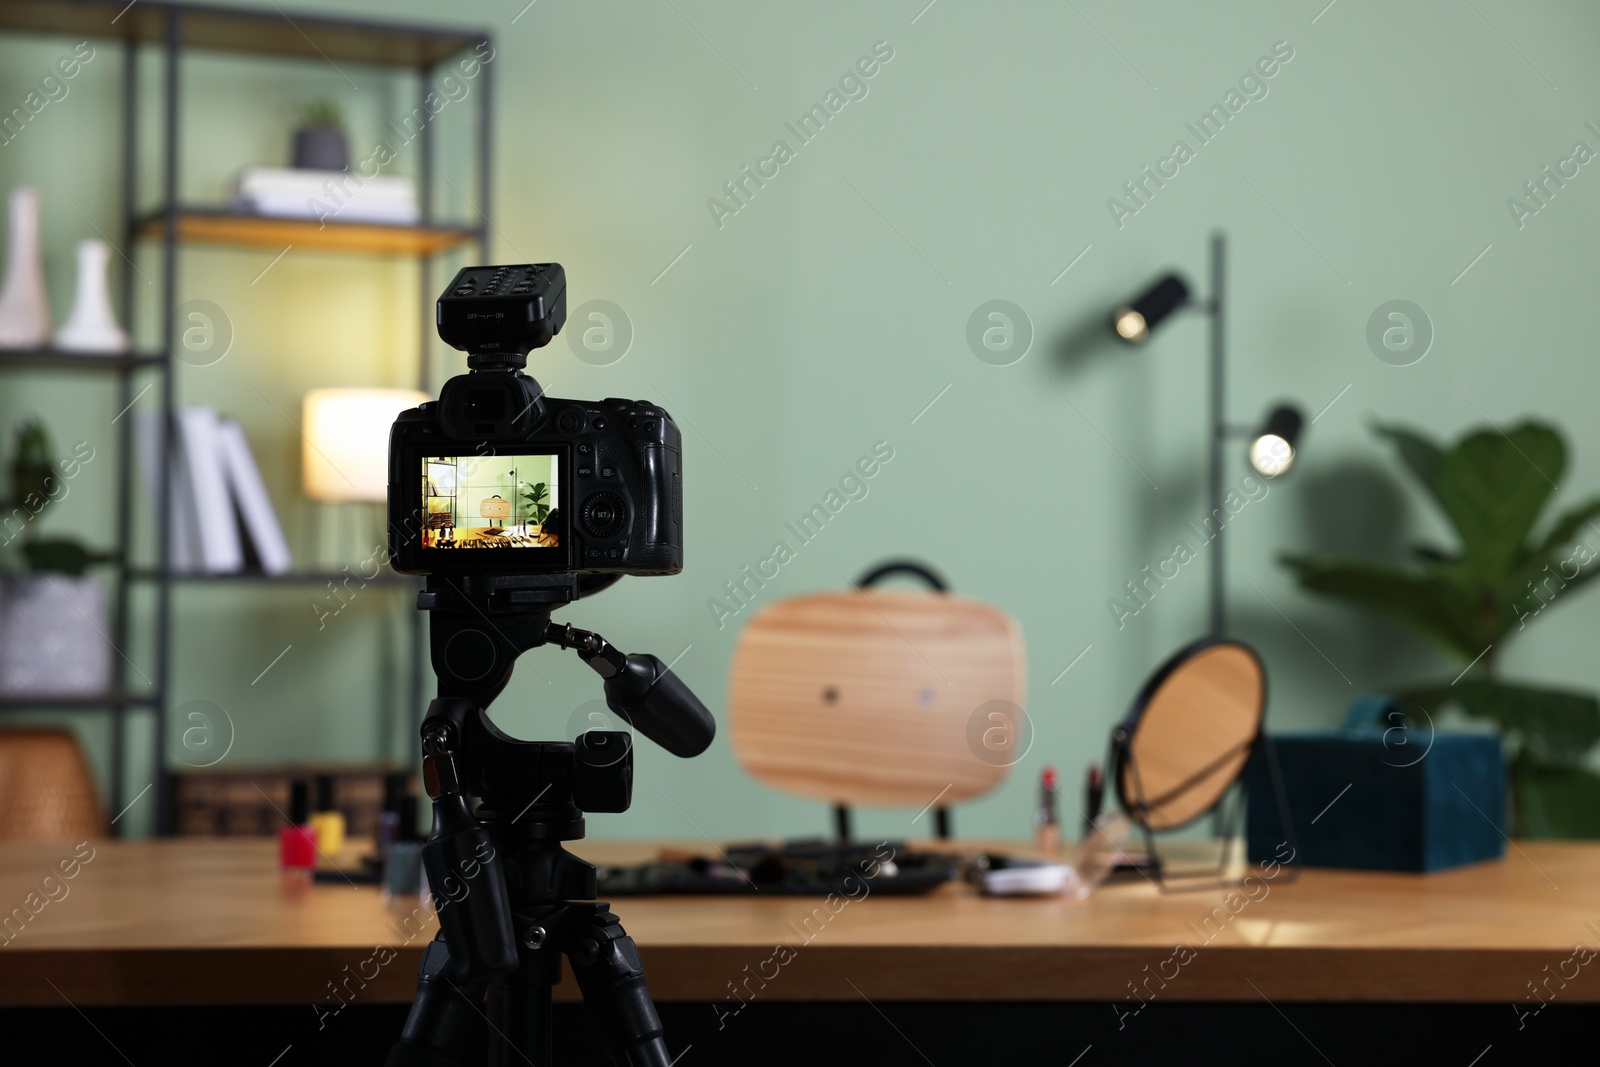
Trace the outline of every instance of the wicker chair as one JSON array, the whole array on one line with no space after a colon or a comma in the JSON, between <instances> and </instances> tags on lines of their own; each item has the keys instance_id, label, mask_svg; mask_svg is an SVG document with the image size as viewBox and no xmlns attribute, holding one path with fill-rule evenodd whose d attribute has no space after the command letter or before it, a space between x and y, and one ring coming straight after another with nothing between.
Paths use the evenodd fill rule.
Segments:
<instances>
[{"instance_id":1,"label":"wicker chair","mask_svg":"<svg viewBox=\"0 0 1600 1067\"><path fill-rule=\"evenodd\" d=\"M91 774L75 735L67 729L36 729L0 730L0 839L80 839L105 836L106 830Z\"/></svg>"}]
</instances>

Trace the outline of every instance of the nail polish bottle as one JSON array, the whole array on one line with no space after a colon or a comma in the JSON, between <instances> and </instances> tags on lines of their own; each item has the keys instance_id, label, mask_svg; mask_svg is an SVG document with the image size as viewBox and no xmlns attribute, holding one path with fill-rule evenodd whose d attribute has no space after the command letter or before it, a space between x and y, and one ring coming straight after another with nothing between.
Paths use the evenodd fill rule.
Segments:
<instances>
[{"instance_id":1,"label":"nail polish bottle","mask_svg":"<svg viewBox=\"0 0 1600 1067\"><path fill-rule=\"evenodd\" d=\"M316 806L310 822L317 832L317 843L322 852L331 857L336 857L343 847L346 831L346 822L343 813L336 809L334 798L334 775L324 774L316 777Z\"/></svg>"},{"instance_id":2,"label":"nail polish bottle","mask_svg":"<svg viewBox=\"0 0 1600 1067\"><path fill-rule=\"evenodd\" d=\"M383 797L383 806L378 820L375 837L375 849L380 870L386 862L389 850L395 841L399 839L401 808L407 797L406 792L409 776L406 772L392 772L384 776Z\"/></svg>"},{"instance_id":3,"label":"nail polish bottle","mask_svg":"<svg viewBox=\"0 0 1600 1067\"><path fill-rule=\"evenodd\" d=\"M417 839L416 797L406 793L399 811L399 827L397 837L389 849L384 871L384 895L388 897L415 896L421 890L422 878L421 844Z\"/></svg>"},{"instance_id":4,"label":"nail polish bottle","mask_svg":"<svg viewBox=\"0 0 1600 1067\"><path fill-rule=\"evenodd\" d=\"M317 839L315 829L309 825L309 790L305 779L295 779L291 787L290 824L282 829L279 836L280 852L280 870L285 873L302 876L309 881L317 860Z\"/></svg>"}]
</instances>

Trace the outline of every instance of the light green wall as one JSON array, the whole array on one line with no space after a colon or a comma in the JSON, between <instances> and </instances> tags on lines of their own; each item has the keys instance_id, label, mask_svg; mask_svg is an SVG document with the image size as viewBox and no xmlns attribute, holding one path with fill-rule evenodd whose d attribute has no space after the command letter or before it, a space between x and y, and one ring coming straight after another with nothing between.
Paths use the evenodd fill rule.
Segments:
<instances>
[{"instance_id":1,"label":"light green wall","mask_svg":"<svg viewBox=\"0 0 1600 1067\"><path fill-rule=\"evenodd\" d=\"M1279 550L1316 548L1391 553L1439 529L1364 430L1372 418L1402 419L1447 436L1470 424L1540 415L1565 427L1575 452L1562 496L1569 501L1600 486L1592 307L1600 177L1585 168L1520 230L1505 201L1600 123L1599 12L1586 5L1333 4L970 4L952 0L762 6L698 0L659 5L539 3L462 12L496 32L496 261L559 260L568 269L573 307L600 298L624 307L637 333L626 359L601 368L578 361L563 337L533 360L539 379L557 396L658 398L685 428L687 571L673 580L632 580L566 614L623 644L666 656L720 716L736 625L716 626L706 603L880 440L895 457L759 598L841 585L885 555L917 555L945 570L958 591L1005 606L1026 631L1035 746L1004 788L959 812L964 833L1021 834L1041 764L1059 763L1072 790L1148 670L1204 628L1204 564L1191 565L1120 631L1106 603L1201 516L1204 324L1177 323L1135 354L1094 341L1105 311L1156 272L1173 266L1202 281L1207 233L1224 227L1232 240L1229 406L1241 422L1284 396L1317 414L1294 474L1238 515L1230 548L1231 624L1266 656L1277 726L1331 724L1356 693L1450 668L1396 629L1302 596L1271 561ZM409 266L295 251L257 280L272 252L196 250L184 255L179 295L224 306L238 333L227 360L181 375L183 400L216 405L243 420L302 555L314 523L296 497L298 441L286 418L314 385L410 382L417 354L416 274ZM404 744L383 711L403 689L403 595L365 591L319 632L308 592L223 588L180 594L175 698L219 703L238 724L232 761L369 758ZM184 189L214 201L241 164L282 161L294 104L324 92L346 102L361 146L404 104L400 82L318 63L275 68L228 57L190 65ZM70 296L70 241L115 223L116 56L106 47L72 90L0 154L0 185L35 182L44 189L47 269L58 314ZM822 806L770 792L738 770L725 738L693 763L643 748L634 811L590 820L595 835L733 836L824 831ZM880 40L894 49L868 88L720 227L707 202L772 144ZM1121 229L1106 202L1186 131L1280 40L1294 58ZM1580 596L1545 613L1506 655L1508 673L1594 689L1600 670L1588 647L1600 599ZM495 717L520 736L555 736L597 689L579 662L547 655L522 668ZM108 440L113 398L80 380L5 380L0 416L43 409L64 439ZM1425 307L1438 333L1428 357L1403 369L1378 361L1364 341L1369 313L1396 297ZM1033 322L1033 350L1010 367L981 363L965 342L968 315L992 298L1018 303ZM64 44L0 44L0 102L16 101ZM108 452L53 523L81 520L112 469ZM437 4L319 4L318 10L437 19ZM912 833L909 811L864 813L864 835ZM467 145L463 108L441 116L442 143L455 152ZM460 367L432 345L434 383ZM471 167L452 162L443 173L469 191ZM347 556L357 553L354 516L342 516ZM250 682L286 644L294 649L258 683Z\"/></svg>"}]
</instances>

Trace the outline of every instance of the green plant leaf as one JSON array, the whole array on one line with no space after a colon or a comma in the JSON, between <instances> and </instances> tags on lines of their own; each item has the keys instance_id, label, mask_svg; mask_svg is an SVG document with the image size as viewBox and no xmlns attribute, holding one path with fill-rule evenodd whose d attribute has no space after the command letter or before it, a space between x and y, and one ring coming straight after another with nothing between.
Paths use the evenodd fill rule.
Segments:
<instances>
[{"instance_id":1,"label":"green plant leaf","mask_svg":"<svg viewBox=\"0 0 1600 1067\"><path fill-rule=\"evenodd\" d=\"M1482 585L1500 587L1513 573L1525 550L1523 546L1565 470L1566 450L1557 431L1536 423L1525 423L1504 434L1492 429L1470 433L1445 455L1436 476L1437 495L1461 539L1461 565Z\"/></svg>"},{"instance_id":2,"label":"green plant leaf","mask_svg":"<svg viewBox=\"0 0 1600 1067\"><path fill-rule=\"evenodd\" d=\"M1558 561L1562 553L1580 539L1578 533L1600 515L1600 496L1563 512L1551 526L1540 544L1522 560L1508 583L1507 595L1515 597L1524 593L1527 582L1535 579L1546 566ZM1561 574L1563 580L1571 581L1565 574Z\"/></svg>"},{"instance_id":3,"label":"green plant leaf","mask_svg":"<svg viewBox=\"0 0 1600 1067\"><path fill-rule=\"evenodd\" d=\"M1518 836L1532 838L1600 838L1600 777L1583 768L1566 765L1553 766L1530 760L1516 760L1511 766L1511 783L1515 801Z\"/></svg>"},{"instance_id":4,"label":"green plant leaf","mask_svg":"<svg viewBox=\"0 0 1600 1067\"><path fill-rule=\"evenodd\" d=\"M307 103L301 108L300 123L302 127L313 128L342 128L344 124L342 112L337 103L328 98L318 98Z\"/></svg>"},{"instance_id":5,"label":"green plant leaf","mask_svg":"<svg viewBox=\"0 0 1600 1067\"><path fill-rule=\"evenodd\" d=\"M1522 685L1481 678L1464 678L1451 685L1436 686L1403 694L1401 699L1415 701L1432 712L1451 703L1470 716L1496 723L1502 731L1517 734L1530 757L1549 764L1570 764L1582 758L1584 752L1600 739L1600 701L1591 693Z\"/></svg>"},{"instance_id":6,"label":"green plant leaf","mask_svg":"<svg viewBox=\"0 0 1600 1067\"><path fill-rule=\"evenodd\" d=\"M1419 574L1383 564L1326 557L1280 556L1280 562L1294 571L1301 587L1376 610L1410 626L1466 661L1473 659L1487 643L1473 624L1479 617L1460 587L1443 574Z\"/></svg>"},{"instance_id":7,"label":"green plant leaf","mask_svg":"<svg viewBox=\"0 0 1600 1067\"><path fill-rule=\"evenodd\" d=\"M1396 448L1401 459L1442 510L1444 505L1438 494L1438 476L1443 465L1445 453L1440 446L1416 432L1397 426L1374 424L1371 429L1377 436L1388 439Z\"/></svg>"},{"instance_id":8,"label":"green plant leaf","mask_svg":"<svg viewBox=\"0 0 1600 1067\"><path fill-rule=\"evenodd\" d=\"M108 562L116 557L113 553L91 551L78 542L70 539L40 539L24 543L22 550L31 570L38 572L59 572L75 577L82 576L89 567L97 563Z\"/></svg>"},{"instance_id":9,"label":"green plant leaf","mask_svg":"<svg viewBox=\"0 0 1600 1067\"><path fill-rule=\"evenodd\" d=\"M47 429L39 419L29 419L18 426L16 432L16 455L11 465L12 487L12 506L28 506L30 511L37 511L37 505L29 504L30 500L42 501L48 498L55 473L53 449Z\"/></svg>"}]
</instances>

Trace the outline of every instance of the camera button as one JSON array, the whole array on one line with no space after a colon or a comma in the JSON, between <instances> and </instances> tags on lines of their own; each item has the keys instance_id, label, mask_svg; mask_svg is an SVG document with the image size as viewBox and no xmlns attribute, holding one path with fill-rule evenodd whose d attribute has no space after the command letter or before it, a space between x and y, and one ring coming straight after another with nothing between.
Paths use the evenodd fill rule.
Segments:
<instances>
[{"instance_id":1,"label":"camera button","mask_svg":"<svg viewBox=\"0 0 1600 1067\"><path fill-rule=\"evenodd\" d=\"M578 446L579 455L588 455L592 450L592 446L587 443L583 443Z\"/></svg>"},{"instance_id":2,"label":"camera button","mask_svg":"<svg viewBox=\"0 0 1600 1067\"><path fill-rule=\"evenodd\" d=\"M621 550L613 547L607 550L607 557L612 560L620 559L621 555Z\"/></svg>"},{"instance_id":3,"label":"camera button","mask_svg":"<svg viewBox=\"0 0 1600 1067\"><path fill-rule=\"evenodd\" d=\"M615 468L608 466L601 469L601 477L606 478L611 478L615 477Z\"/></svg>"},{"instance_id":4,"label":"camera button","mask_svg":"<svg viewBox=\"0 0 1600 1067\"><path fill-rule=\"evenodd\" d=\"M591 477L593 474L593 468L586 466L578 468L578 472L579 477Z\"/></svg>"},{"instance_id":5,"label":"camera button","mask_svg":"<svg viewBox=\"0 0 1600 1067\"><path fill-rule=\"evenodd\" d=\"M602 430L606 428L606 421L604 417L596 417L593 421L593 427L597 430Z\"/></svg>"},{"instance_id":6,"label":"camera button","mask_svg":"<svg viewBox=\"0 0 1600 1067\"><path fill-rule=\"evenodd\" d=\"M600 550L596 548L587 549L587 558L596 560L600 558L602 554Z\"/></svg>"},{"instance_id":7,"label":"camera button","mask_svg":"<svg viewBox=\"0 0 1600 1067\"><path fill-rule=\"evenodd\" d=\"M583 423L582 416L574 410L567 410L560 415L558 423L559 429L565 434L574 434L580 431Z\"/></svg>"}]
</instances>

